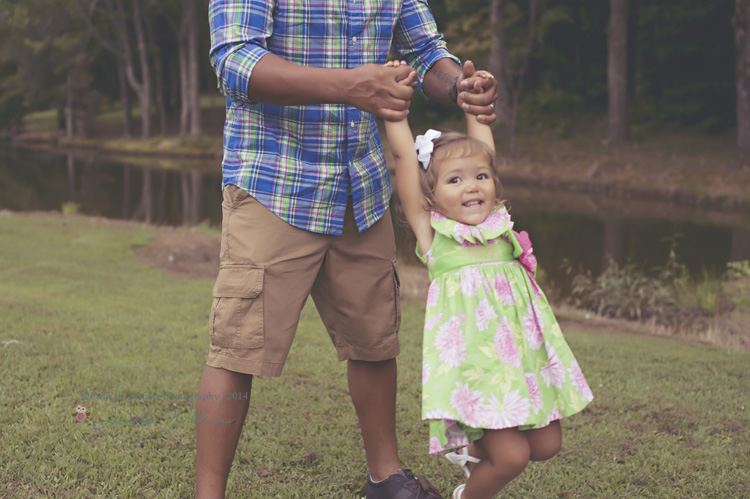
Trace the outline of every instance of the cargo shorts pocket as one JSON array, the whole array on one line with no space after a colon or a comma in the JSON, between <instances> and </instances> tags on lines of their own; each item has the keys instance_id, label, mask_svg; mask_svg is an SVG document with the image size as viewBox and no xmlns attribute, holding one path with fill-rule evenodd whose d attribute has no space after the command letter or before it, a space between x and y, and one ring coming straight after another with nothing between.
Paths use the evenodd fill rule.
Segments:
<instances>
[{"instance_id":1,"label":"cargo shorts pocket","mask_svg":"<svg viewBox=\"0 0 750 499\"><path fill-rule=\"evenodd\" d=\"M264 269L243 265L222 265L219 272L213 291L214 298L209 321L209 333L212 344L217 346L242 349L262 348L264 341L263 300L262 290L263 286Z\"/></svg>"}]
</instances>

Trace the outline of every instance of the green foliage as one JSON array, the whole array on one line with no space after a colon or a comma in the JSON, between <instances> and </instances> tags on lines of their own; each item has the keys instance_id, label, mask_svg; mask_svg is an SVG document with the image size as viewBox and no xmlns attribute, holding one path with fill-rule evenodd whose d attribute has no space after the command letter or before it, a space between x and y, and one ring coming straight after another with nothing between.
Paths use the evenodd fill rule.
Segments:
<instances>
[{"instance_id":1,"label":"green foliage","mask_svg":"<svg viewBox=\"0 0 750 499\"><path fill-rule=\"evenodd\" d=\"M634 123L666 124L679 123L703 132L722 131L735 124L735 105L734 44L731 26L734 2L707 2L700 0L649 0L629 1L629 95L631 116ZM522 127L548 126L565 135L579 116L607 112L607 29L609 21L609 3L598 0L539 0L539 39L525 81L519 119ZM448 10L444 15L445 35L451 49L461 56L485 65L489 54L490 32L487 2L474 1L459 9ZM528 2L505 0L503 6L507 67L511 78L516 78L520 60L527 41Z\"/></svg>"},{"instance_id":2,"label":"green foliage","mask_svg":"<svg viewBox=\"0 0 750 499\"><path fill-rule=\"evenodd\" d=\"M621 266L612 261L605 271L595 278L590 272L575 275L572 281L572 291L570 299L576 307L590 310L603 317L645 321L653 319L664 321L674 320L680 312L679 303L674 291L674 283L682 278L684 269L671 259L670 263L658 271L657 277L646 276L635 264Z\"/></svg>"},{"instance_id":3,"label":"green foliage","mask_svg":"<svg viewBox=\"0 0 750 499\"><path fill-rule=\"evenodd\" d=\"M69 201L64 203L63 203L61 207L61 211L63 215L74 215L79 213L81 207L80 203Z\"/></svg>"},{"instance_id":4,"label":"green foliage","mask_svg":"<svg viewBox=\"0 0 750 499\"><path fill-rule=\"evenodd\" d=\"M730 262L728 265L726 278L731 307L740 310L750 312L750 261L747 260L739 262Z\"/></svg>"},{"instance_id":5,"label":"green foliage","mask_svg":"<svg viewBox=\"0 0 750 499\"><path fill-rule=\"evenodd\" d=\"M678 2L660 0L638 3L632 20L636 24L633 31L635 52L631 58L632 62L633 109L636 120L661 123L675 122L691 126L703 131L715 131L724 129L734 124L735 108L734 42L731 26L734 2L704 2L700 0L682 0Z\"/></svg>"},{"instance_id":6,"label":"green foliage","mask_svg":"<svg viewBox=\"0 0 750 499\"><path fill-rule=\"evenodd\" d=\"M750 302L747 298L750 287L750 265L747 261L730 263L724 273L720 275L703 268L695 275L690 273L684 264L679 263L673 246L666 264L648 273L635 264L619 265L613 262L599 275L595 277L589 272L578 274L573 277L570 301L576 307L594 312L598 316L654 323L666 326L681 327L702 319L712 317L720 313L730 313L738 309L750 310ZM572 273L572 265L565 263L566 271Z\"/></svg>"}]
</instances>

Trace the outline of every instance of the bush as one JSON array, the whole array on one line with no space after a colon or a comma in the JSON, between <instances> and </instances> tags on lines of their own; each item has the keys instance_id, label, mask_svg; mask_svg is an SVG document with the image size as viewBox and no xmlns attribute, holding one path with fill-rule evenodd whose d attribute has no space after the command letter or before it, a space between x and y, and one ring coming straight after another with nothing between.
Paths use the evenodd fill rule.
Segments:
<instances>
[{"instance_id":1,"label":"bush","mask_svg":"<svg viewBox=\"0 0 750 499\"><path fill-rule=\"evenodd\" d=\"M572 280L572 288L569 300L573 306L594 312L597 316L646 322L673 327L695 327L720 313L730 314L737 310L750 310L750 300L746 299L750 286L750 262L736 262L728 264L727 271L720 275L712 274L704 269L696 277L690 274L685 265L679 263L673 248L665 265L657 268L649 275L642 269L633 264L619 266L613 261L604 272L595 277L589 272L575 275ZM566 263L566 271L571 272L570 265Z\"/></svg>"}]
</instances>

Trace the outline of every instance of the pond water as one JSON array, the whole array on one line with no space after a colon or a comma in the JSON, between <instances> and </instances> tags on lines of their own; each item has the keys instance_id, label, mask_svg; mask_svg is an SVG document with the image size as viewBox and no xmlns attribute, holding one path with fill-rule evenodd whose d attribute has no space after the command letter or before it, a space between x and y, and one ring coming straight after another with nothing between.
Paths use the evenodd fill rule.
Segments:
<instances>
[{"instance_id":1,"label":"pond water","mask_svg":"<svg viewBox=\"0 0 750 499\"><path fill-rule=\"evenodd\" d=\"M527 230L531 236L536 254L550 284L564 295L569 288L569 278L563 268L566 260L572 269L599 273L610 257L621 263L633 263L649 268L665 264L672 243L676 245L677 258L696 273L704 269L716 273L730 261L750 259L750 212L717 212L658 202L538 189L505 184L504 196L508 201L518 230ZM47 210L60 211L64 205L74 203L80 213L118 219L131 219L155 224L188 226L204 223L218 227L221 221L221 178L219 161L213 160L179 160L117 161L89 156L75 156L13 148L7 143L0 142L0 210L22 211ZM403 229L396 226L402 260L416 262L412 249L405 246Z\"/></svg>"}]
</instances>

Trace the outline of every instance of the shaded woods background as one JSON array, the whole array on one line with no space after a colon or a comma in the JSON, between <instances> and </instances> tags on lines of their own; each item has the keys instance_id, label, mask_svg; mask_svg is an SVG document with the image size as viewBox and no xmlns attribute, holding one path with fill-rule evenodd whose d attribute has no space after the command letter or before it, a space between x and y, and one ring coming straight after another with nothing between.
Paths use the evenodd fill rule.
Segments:
<instances>
[{"instance_id":1,"label":"shaded woods background","mask_svg":"<svg viewBox=\"0 0 750 499\"><path fill-rule=\"evenodd\" d=\"M738 96L746 69L742 61L746 43L748 0L610 0L429 0L440 27L454 52L492 70L505 83L499 105L504 106L505 127L522 133L544 125L565 136L580 122L607 116L612 82L607 69L618 56L625 73L627 133L638 135L667 127L689 128L704 133L725 132L737 126ZM72 135L90 136L103 131L94 129L94 115L123 104L121 134L147 136L170 133L201 134L199 93L215 93L215 80L208 61L209 38L206 0L0 0L0 129L17 130L25 113L51 108L59 111L59 127ZM414 114L430 121L447 117L453 111L435 108L416 98ZM610 55L608 42L617 42L626 49Z\"/></svg>"}]
</instances>

